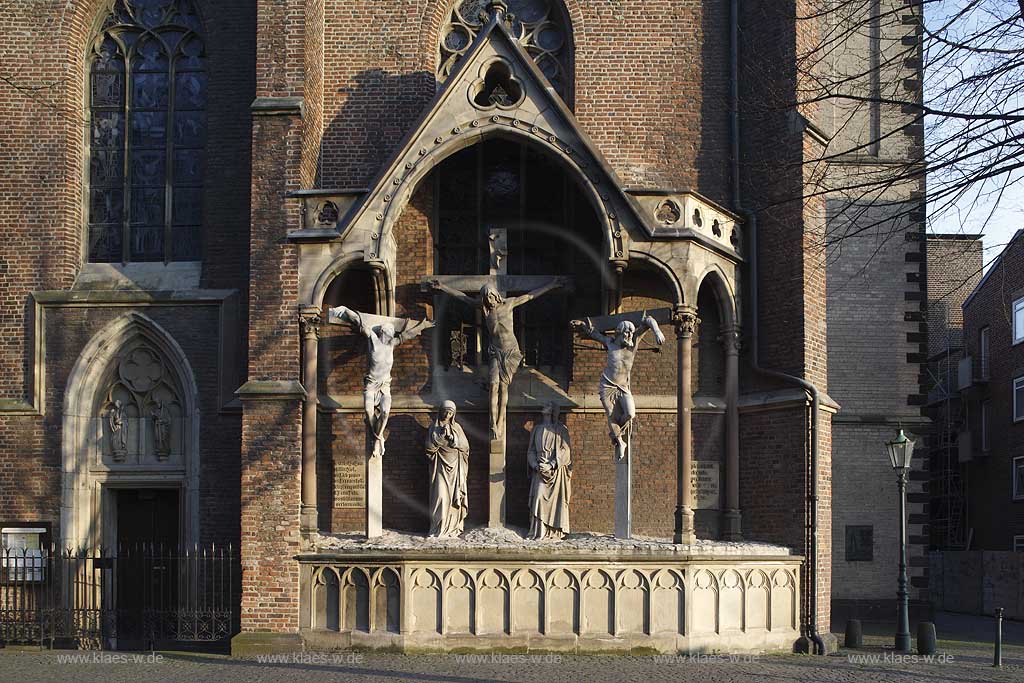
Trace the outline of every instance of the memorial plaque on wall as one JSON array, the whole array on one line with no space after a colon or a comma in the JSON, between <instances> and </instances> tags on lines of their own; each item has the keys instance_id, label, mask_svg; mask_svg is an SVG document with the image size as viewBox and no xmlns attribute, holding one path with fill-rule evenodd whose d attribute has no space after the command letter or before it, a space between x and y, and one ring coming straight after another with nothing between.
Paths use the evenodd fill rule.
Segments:
<instances>
[{"instance_id":1,"label":"memorial plaque on wall","mask_svg":"<svg viewBox=\"0 0 1024 683\"><path fill-rule=\"evenodd\" d=\"M720 463L716 461L696 461L692 461L691 477L691 483L694 499L694 509L720 509Z\"/></svg>"},{"instance_id":2,"label":"memorial plaque on wall","mask_svg":"<svg viewBox=\"0 0 1024 683\"><path fill-rule=\"evenodd\" d=\"M343 464L335 463L334 497L334 507L342 509L356 509L365 507L365 464Z\"/></svg>"}]
</instances>

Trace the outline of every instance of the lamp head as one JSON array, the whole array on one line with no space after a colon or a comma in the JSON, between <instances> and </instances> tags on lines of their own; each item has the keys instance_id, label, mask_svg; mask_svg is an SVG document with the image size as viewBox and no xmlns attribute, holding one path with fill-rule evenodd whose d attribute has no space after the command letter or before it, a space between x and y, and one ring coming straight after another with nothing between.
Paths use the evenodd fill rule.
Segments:
<instances>
[{"instance_id":1,"label":"lamp head","mask_svg":"<svg viewBox=\"0 0 1024 683\"><path fill-rule=\"evenodd\" d=\"M896 438L886 444L887 451L889 455L891 464L894 470L899 471L905 471L910 469L912 456L915 442L907 437L901 428Z\"/></svg>"}]
</instances>

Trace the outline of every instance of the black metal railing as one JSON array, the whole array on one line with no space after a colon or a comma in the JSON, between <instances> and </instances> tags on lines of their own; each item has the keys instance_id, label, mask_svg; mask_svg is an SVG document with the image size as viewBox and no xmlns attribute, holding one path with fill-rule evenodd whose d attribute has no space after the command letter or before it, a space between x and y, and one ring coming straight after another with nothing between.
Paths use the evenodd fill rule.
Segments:
<instances>
[{"instance_id":1,"label":"black metal railing","mask_svg":"<svg viewBox=\"0 0 1024 683\"><path fill-rule=\"evenodd\" d=\"M0 642L107 649L112 648L140 649L158 647L161 643L225 641L234 634L237 559L232 548L211 546L180 549L146 544L112 550L42 550L0 549Z\"/></svg>"}]
</instances>

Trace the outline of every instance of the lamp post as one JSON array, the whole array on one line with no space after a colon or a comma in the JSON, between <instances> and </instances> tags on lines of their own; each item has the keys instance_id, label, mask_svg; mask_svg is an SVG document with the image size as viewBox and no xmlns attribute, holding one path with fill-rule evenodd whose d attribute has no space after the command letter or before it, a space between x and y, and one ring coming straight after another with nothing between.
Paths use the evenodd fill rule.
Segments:
<instances>
[{"instance_id":1,"label":"lamp post","mask_svg":"<svg viewBox=\"0 0 1024 683\"><path fill-rule=\"evenodd\" d=\"M897 600L897 631L895 635L895 651L906 653L911 652L911 638L909 628L909 623L906 535L906 490L914 444L901 429L894 440L886 444L892 467L896 471L899 495L899 525L900 543Z\"/></svg>"}]
</instances>

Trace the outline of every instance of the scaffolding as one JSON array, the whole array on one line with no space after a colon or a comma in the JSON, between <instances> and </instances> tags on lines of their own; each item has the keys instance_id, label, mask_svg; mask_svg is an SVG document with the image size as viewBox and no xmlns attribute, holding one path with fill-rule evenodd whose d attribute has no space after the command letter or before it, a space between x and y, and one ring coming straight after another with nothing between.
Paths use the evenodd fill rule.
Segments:
<instances>
[{"instance_id":1,"label":"scaffolding","mask_svg":"<svg viewBox=\"0 0 1024 683\"><path fill-rule=\"evenodd\" d=\"M960 447L971 448L969 443L961 444L962 432L966 431L967 420L966 407L958 388L958 369L965 352L961 344L952 344L951 331L947 330L944 348L929 358L927 366L928 388L927 412L932 421L933 428L928 440L928 451L930 476L930 545L932 549L966 549L969 542L965 498L967 467L961 461Z\"/></svg>"}]
</instances>

